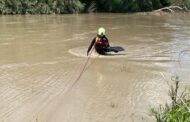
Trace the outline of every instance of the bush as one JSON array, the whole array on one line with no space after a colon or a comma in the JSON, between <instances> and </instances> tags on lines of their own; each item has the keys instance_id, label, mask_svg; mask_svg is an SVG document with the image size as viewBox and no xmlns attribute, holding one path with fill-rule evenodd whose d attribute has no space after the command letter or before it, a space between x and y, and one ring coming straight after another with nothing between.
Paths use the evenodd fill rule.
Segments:
<instances>
[{"instance_id":1,"label":"bush","mask_svg":"<svg viewBox=\"0 0 190 122\"><path fill-rule=\"evenodd\" d=\"M146 11L150 11L174 4L175 5L185 6L190 9L190 0L0 0L0 14L51 14L53 13L58 14L73 13L77 13L87 11L91 3L94 2L97 4L97 10L101 12L131 12Z\"/></svg>"},{"instance_id":2,"label":"bush","mask_svg":"<svg viewBox=\"0 0 190 122\"><path fill-rule=\"evenodd\" d=\"M171 101L172 101L170 105L166 104L164 107L162 106L157 110L153 109L152 107L151 111L152 115L155 117L157 122L190 122L190 111L189 109L190 105L190 101L189 92L184 91L179 97L178 93L179 85L179 80L177 76L175 79L175 87L171 86L171 88L169 92L169 97L170 95Z\"/></svg>"},{"instance_id":3,"label":"bush","mask_svg":"<svg viewBox=\"0 0 190 122\"><path fill-rule=\"evenodd\" d=\"M162 5L163 6L167 6L171 5L172 1L170 0L160 0L160 1Z\"/></svg>"},{"instance_id":4,"label":"bush","mask_svg":"<svg viewBox=\"0 0 190 122\"><path fill-rule=\"evenodd\" d=\"M111 12L129 12L146 11L151 11L155 9L158 9L162 7L171 5L171 0L96 0L97 3L100 11ZM82 2L85 2L85 0L82 0ZM87 5L89 4L90 3L89 1ZM87 7L89 6L85 6Z\"/></svg>"},{"instance_id":5,"label":"bush","mask_svg":"<svg viewBox=\"0 0 190 122\"><path fill-rule=\"evenodd\" d=\"M161 1L163 0L159 1L161 0L152 0L152 5L154 9L158 9L162 7Z\"/></svg>"},{"instance_id":6,"label":"bush","mask_svg":"<svg viewBox=\"0 0 190 122\"><path fill-rule=\"evenodd\" d=\"M59 14L66 13L77 13L83 11L84 7L84 5L78 0L0 0L0 14L50 14L55 13Z\"/></svg>"},{"instance_id":7,"label":"bush","mask_svg":"<svg viewBox=\"0 0 190 122\"><path fill-rule=\"evenodd\" d=\"M153 5L151 0L143 0L143 2L140 0L139 0L139 4L141 12L142 11L149 11L153 10Z\"/></svg>"},{"instance_id":8,"label":"bush","mask_svg":"<svg viewBox=\"0 0 190 122\"><path fill-rule=\"evenodd\" d=\"M187 8L190 9L190 0L185 0L184 3Z\"/></svg>"}]
</instances>

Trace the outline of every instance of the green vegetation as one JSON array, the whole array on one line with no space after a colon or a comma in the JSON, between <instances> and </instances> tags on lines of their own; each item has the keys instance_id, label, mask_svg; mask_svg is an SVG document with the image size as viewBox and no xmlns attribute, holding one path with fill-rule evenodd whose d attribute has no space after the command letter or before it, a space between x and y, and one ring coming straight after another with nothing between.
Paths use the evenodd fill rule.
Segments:
<instances>
[{"instance_id":1,"label":"green vegetation","mask_svg":"<svg viewBox=\"0 0 190 122\"><path fill-rule=\"evenodd\" d=\"M185 89L184 92L180 95L178 95L179 85L179 80L177 76L174 80L175 82L175 86L171 86L171 91L170 89L169 94L171 98L172 103L170 105L166 104L165 106L160 106L159 110L151 109L151 112L155 118L156 118L157 122L190 122L190 109L189 111L190 105L190 100L189 91L188 93Z\"/></svg>"},{"instance_id":2,"label":"green vegetation","mask_svg":"<svg viewBox=\"0 0 190 122\"><path fill-rule=\"evenodd\" d=\"M77 0L0 0L0 14L59 14L72 13L76 13L80 12L84 9L84 5L81 2Z\"/></svg>"},{"instance_id":3,"label":"green vegetation","mask_svg":"<svg viewBox=\"0 0 190 122\"><path fill-rule=\"evenodd\" d=\"M88 7L92 2L96 2L98 7L98 11L109 12L139 12L150 11L158 9L169 6L174 5L176 5L182 7L186 7L190 9L190 0L81 0L82 3L87 3L85 7Z\"/></svg>"},{"instance_id":4,"label":"green vegetation","mask_svg":"<svg viewBox=\"0 0 190 122\"><path fill-rule=\"evenodd\" d=\"M178 5L182 7L186 7L186 8L190 9L190 0L0 0L0 14L59 14L74 13L87 12L91 7L92 11L96 10L102 12L131 12L150 11L172 5Z\"/></svg>"},{"instance_id":5,"label":"green vegetation","mask_svg":"<svg viewBox=\"0 0 190 122\"><path fill-rule=\"evenodd\" d=\"M177 5L183 7L188 7L186 8L190 9L190 0L173 0L172 4L173 3L175 5Z\"/></svg>"},{"instance_id":6,"label":"green vegetation","mask_svg":"<svg viewBox=\"0 0 190 122\"><path fill-rule=\"evenodd\" d=\"M170 5L172 3L168 0L108 0L110 1L106 0L101 0L98 2L100 7L101 6L103 7L101 8L103 11L114 12L130 12L145 11L149 11L160 8L166 6Z\"/></svg>"}]
</instances>

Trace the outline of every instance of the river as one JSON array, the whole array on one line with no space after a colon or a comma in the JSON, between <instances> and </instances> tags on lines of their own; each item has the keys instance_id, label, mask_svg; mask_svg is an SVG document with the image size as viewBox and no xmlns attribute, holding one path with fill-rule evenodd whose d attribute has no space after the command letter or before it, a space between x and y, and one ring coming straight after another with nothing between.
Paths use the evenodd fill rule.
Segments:
<instances>
[{"instance_id":1,"label":"river","mask_svg":"<svg viewBox=\"0 0 190 122\"><path fill-rule=\"evenodd\" d=\"M190 49L190 16L186 15L171 15L157 16L129 14L75 14L73 15L41 15L11 16L0 16L0 109L0 122L151 122L156 121L150 115L150 108L156 107L169 101L168 92L169 88L167 82L171 83L171 77L178 75L182 81L181 86L189 85L190 59L190 52L180 53L181 51ZM90 58L87 66L79 81L75 82L88 58L70 53L71 50L86 50L99 27L106 27L106 34L110 41L111 45L123 46L125 49L125 55L118 55L106 57L100 57ZM161 74L165 75L164 79Z\"/></svg>"}]
</instances>

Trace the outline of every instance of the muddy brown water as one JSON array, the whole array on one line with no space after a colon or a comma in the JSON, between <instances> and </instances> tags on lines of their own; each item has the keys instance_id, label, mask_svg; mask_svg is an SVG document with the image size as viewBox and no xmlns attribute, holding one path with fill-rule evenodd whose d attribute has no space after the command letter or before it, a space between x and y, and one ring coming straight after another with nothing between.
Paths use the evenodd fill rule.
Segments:
<instances>
[{"instance_id":1,"label":"muddy brown water","mask_svg":"<svg viewBox=\"0 0 190 122\"><path fill-rule=\"evenodd\" d=\"M172 76L179 75L182 81L181 86L189 84L190 61L189 52L183 53L180 57L180 64L178 61L180 51L189 49L190 45L190 16L181 15L151 16L120 14L81 14L77 15L61 15L38 16L0 16L0 121L3 122L142 122L150 122L155 121L149 114L149 109L169 101L167 94L168 88L167 84L160 73L163 73L168 81ZM107 31L107 35L112 45L124 46L126 54L121 56L97 57L90 59L87 67L84 73L78 82L71 88L72 85L79 74L87 58L80 54L74 55L68 51L73 49L81 51L81 48L85 50L88 46L91 40L96 34L96 29L101 26L105 27Z\"/></svg>"}]
</instances>

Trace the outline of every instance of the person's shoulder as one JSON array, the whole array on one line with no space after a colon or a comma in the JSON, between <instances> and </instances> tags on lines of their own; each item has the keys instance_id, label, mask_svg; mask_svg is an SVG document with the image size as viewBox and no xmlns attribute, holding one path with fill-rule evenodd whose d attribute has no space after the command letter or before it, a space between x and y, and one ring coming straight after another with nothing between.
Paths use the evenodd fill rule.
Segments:
<instances>
[{"instance_id":1,"label":"person's shoulder","mask_svg":"<svg viewBox=\"0 0 190 122\"><path fill-rule=\"evenodd\" d=\"M105 36L103 36L103 38L108 40L109 39Z\"/></svg>"}]
</instances>

